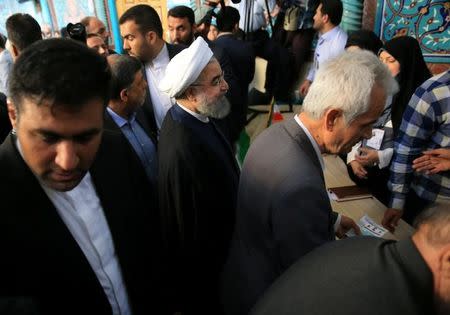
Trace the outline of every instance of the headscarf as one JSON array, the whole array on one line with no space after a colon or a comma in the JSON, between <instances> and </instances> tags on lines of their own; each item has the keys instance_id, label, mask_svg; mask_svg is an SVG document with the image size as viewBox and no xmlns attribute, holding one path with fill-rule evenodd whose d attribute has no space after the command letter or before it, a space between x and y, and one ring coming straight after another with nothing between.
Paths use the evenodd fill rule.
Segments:
<instances>
[{"instance_id":1,"label":"headscarf","mask_svg":"<svg viewBox=\"0 0 450 315\"><path fill-rule=\"evenodd\" d=\"M400 63L400 72L396 78L399 84L399 91L393 98L391 116L394 132L397 133L401 123L404 111L410 99L418 87L431 76L430 72L425 63L419 43L415 38L407 36L403 36L394 38L385 43L383 48Z\"/></svg>"}]
</instances>

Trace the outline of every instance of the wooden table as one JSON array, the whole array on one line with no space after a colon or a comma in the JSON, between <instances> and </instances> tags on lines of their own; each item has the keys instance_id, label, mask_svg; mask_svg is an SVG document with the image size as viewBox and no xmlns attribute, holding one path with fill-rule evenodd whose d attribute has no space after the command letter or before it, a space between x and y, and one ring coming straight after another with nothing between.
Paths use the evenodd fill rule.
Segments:
<instances>
[{"instance_id":1,"label":"wooden table","mask_svg":"<svg viewBox=\"0 0 450 315\"><path fill-rule=\"evenodd\" d=\"M381 225L381 221L383 217L386 207L379 201L375 197L369 198L342 202L338 202L331 200L331 204L334 211L345 215L357 221L366 214L370 217L377 223ZM327 188L332 187L337 187L350 185L354 185L354 183L349 177L345 164L339 157L331 155L324 155L325 167L325 179ZM414 229L408 224L402 220L401 220L393 235L390 231L384 235L384 238L389 239L405 239L412 235Z\"/></svg>"}]
</instances>

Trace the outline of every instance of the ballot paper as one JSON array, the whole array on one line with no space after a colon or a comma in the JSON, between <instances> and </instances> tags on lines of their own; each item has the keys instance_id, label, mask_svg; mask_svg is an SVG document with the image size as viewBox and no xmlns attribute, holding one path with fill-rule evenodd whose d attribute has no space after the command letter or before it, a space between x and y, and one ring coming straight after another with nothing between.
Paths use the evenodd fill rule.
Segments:
<instances>
[{"instance_id":1,"label":"ballot paper","mask_svg":"<svg viewBox=\"0 0 450 315\"><path fill-rule=\"evenodd\" d=\"M385 131L381 129L373 129L372 132L372 137L368 140L366 140L365 146L371 147L372 148L376 150L379 150L381 147Z\"/></svg>"},{"instance_id":2,"label":"ballot paper","mask_svg":"<svg viewBox=\"0 0 450 315\"><path fill-rule=\"evenodd\" d=\"M388 231L380 225L374 222L374 220L367 215L364 215L359 221L358 223L357 223L361 230L361 235L372 236L382 238ZM356 235L353 229L346 233L347 236L351 237Z\"/></svg>"}]
</instances>

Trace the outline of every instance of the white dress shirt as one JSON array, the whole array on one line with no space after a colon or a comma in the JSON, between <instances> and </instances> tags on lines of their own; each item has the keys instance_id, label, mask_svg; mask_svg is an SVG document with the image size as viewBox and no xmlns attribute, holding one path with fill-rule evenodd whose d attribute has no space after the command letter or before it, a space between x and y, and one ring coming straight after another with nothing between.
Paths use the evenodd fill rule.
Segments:
<instances>
[{"instance_id":1,"label":"white dress shirt","mask_svg":"<svg viewBox=\"0 0 450 315\"><path fill-rule=\"evenodd\" d=\"M112 307L112 313L122 315L131 314L131 309L129 304L126 290L117 256L115 252L113 241L101 204L94 187L89 173L87 173L81 182L71 191L62 192L51 189L42 184L41 185L74 238L77 242L95 273L106 294L108 300Z\"/></svg>"},{"instance_id":2,"label":"white dress shirt","mask_svg":"<svg viewBox=\"0 0 450 315\"><path fill-rule=\"evenodd\" d=\"M170 97L166 94L158 89L159 82L161 82L165 75L165 71L167 66L170 60L166 43L163 47L157 56L153 61L149 62L145 65L145 69L151 98L153 105L154 114L158 130L160 129L163 121L167 112L175 103L175 99Z\"/></svg>"},{"instance_id":3,"label":"white dress shirt","mask_svg":"<svg viewBox=\"0 0 450 315\"><path fill-rule=\"evenodd\" d=\"M321 35L318 40L316 48L314 54L314 62L309 71L306 79L312 82L314 79L315 75L321 64L336 57L344 51L347 40L347 33L338 26L336 26L331 30Z\"/></svg>"}]
</instances>

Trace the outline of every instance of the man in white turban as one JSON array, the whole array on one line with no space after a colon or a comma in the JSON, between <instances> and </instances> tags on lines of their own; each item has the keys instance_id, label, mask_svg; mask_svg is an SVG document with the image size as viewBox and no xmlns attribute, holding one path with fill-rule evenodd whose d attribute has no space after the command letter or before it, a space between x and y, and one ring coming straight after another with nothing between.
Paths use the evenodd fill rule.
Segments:
<instances>
[{"instance_id":1,"label":"man in white turban","mask_svg":"<svg viewBox=\"0 0 450 315\"><path fill-rule=\"evenodd\" d=\"M222 118L229 112L229 104L225 97L228 87L219 64L203 38L198 38L187 48L174 57L167 66L165 76L158 87L170 96L175 98L177 102L168 112L161 128L158 152L159 162L159 201L164 224L163 231L168 244L169 253L175 266L170 266L174 273L174 290L180 289L176 292L178 309L185 314L221 314L218 296L218 288L219 274L223 266L234 226L236 200L239 172L229 143L216 125L214 118Z\"/></svg>"}]
</instances>

